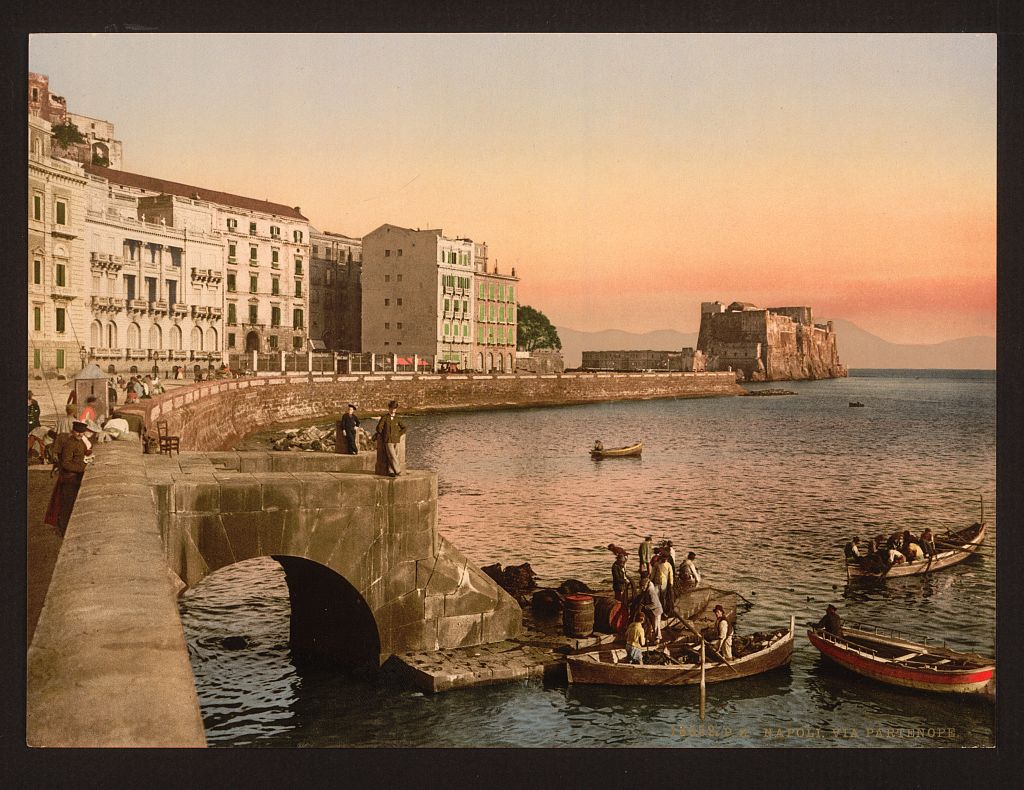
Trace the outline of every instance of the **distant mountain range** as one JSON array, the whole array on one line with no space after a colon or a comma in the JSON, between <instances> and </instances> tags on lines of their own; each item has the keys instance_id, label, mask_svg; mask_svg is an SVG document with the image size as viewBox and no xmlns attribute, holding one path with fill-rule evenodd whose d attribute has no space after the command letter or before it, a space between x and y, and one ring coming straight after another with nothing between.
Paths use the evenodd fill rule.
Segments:
<instances>
[{"instance_id":1,"label":"distant mountain range","mask_svg":"<svg viewBox=\"0 0 1024 790\"><path fill-rule=\"evenodd\" d=\"M849 321L838 319L833 322L837 337L840 360L850 368L898 368L921 369L937 368L958 369L996 369L996 341L994 337L978 336L962 338L933 344L900 344L887 341L862 329ZM556 327L562 343L566 367L580 367L583 350L678 350L685 347L697 347L697 332L687 333L672 330L658 330L641 334L615 330L583 332L564 327Z\"/></svg>"}]
</instances>

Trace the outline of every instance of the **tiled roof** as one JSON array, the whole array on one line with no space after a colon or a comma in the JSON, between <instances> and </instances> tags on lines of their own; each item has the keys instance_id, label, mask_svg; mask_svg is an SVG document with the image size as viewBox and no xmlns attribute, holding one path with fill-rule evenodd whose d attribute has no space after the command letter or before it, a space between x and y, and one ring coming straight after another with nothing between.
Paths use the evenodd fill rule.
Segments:
<instances>
[{"instance_id":1,"label":"tiled roof","mask_svg":"<svg viewBox=\"0 0 1024 790\"><path fill-rule=\"evenodd\" d=\"M159 193L170 194L236 208L254 211L307 221L298 209L284 205L157 178L94 165L86 163L84 167L86 172L123 186L133 187Z\"/></svg>"}]
</instances>

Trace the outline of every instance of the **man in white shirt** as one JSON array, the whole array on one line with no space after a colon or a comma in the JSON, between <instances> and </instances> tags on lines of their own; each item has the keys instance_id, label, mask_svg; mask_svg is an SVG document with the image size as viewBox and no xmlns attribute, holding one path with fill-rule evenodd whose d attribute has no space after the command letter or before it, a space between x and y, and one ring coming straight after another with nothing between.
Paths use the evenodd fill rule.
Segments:
<instances>
[{"instance_id":1,"label":"man in white shirt","mask_svg":"<svg viewBox=\"0 0 1024 790\"><path fill-rule=\"evenodd\" d=\"M695 565L696 554L692 551L689 551L686 559L683 563L682 570L682 578L685 584L690 587L694 587L700 584L701 576Z\"/></svg>"},{"instance_id":2,"label":"man in white shirt","mask_svg":"<svg viewBox=\"0 0 1024 790\"><path fill-rule=\"evenodd\" d=\"M721 605L716 605L713 610L716 615L716 626L717 640L714 646L715 650L728 661L733 659L732 649L733 645L733 629L726 617L724 609Z\"/></svg>"},{"instance_id":3,"label":"man in white shirt","mask_svg":"<svg viewBox=\"0 0 1024 790\"><path fill-rule=\"evenodd\" d=\"M661 621L663 610L656 586L651 579L649 571L641 571L640 584L642 607L652 620L653 629L653 640L656 644L662 640L662 628Z\"/></svg>"}]
</instances>

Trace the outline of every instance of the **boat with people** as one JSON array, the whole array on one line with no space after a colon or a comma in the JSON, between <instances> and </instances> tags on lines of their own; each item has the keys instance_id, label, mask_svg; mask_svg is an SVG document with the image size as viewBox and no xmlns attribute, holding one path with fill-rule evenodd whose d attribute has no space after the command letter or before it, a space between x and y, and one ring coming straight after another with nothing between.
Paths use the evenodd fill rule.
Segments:
<instances>
[{"instance_id":1,"label":"boat with people","mask_svg":"<svg viewBox=\"0 0 1024 790\"><path fill-rule=\"evenodd\" d=\"M695 635L678 639L645 653L643 664L630 664L625 646L620 644L604 645L565 656L569 684L619 685L636 686L699 685L702 679L702 666L699 637ZM792 617L789 628L762 631L746 636L734 635L734 656L730 661L717 654L706 642L703 666L704 683L729 681L764 673L786 665L790 662L793 648L795 622Z\"/></svg>"},{"instance_id":2,"label":"boat with people","mask_svg":"<svg viewBox=\"0 0 1024 790\"><path fill-rule=\"evenodd\" d=\"M932 692L994 695L995 673L995 660L975 654L953 650L943 642L936 643L916 637L910 637L897 631L856 623L842 626L841 637L821 627L812 627L807 632L808 639L828 660L858 674L884 683Z\"/></svg>"},{"instance_id":3,"label":"boat with people","mask_svg":"<svg viewBox=\"0 0 1024 790\"><path fill-rule=\"evenodd\" d=\"M596 442L590 453L592 458L597 459L613 457L635 457L641 455L643 447L643 442L641 441L632 445L616 448L604 448L600 442Z\"/></svg>"},{"instance_id":4,"label":"boat with people","mask_svg":"<svg viewBox=\"0 0 1024 790\"><path fill-rule=\"evenodd\" d=\"M968 558L978 551L985 537L986 527L982 511L982 520L960 530L947 532L934 537L934 551L916 560L908 560L904 559L897 564L889 564L884 557L877 552L857 557L847 557L846 562L847 577L851 580L855 578L891 578L924 574L952 566Z\"/></svg>"}]
</instances>

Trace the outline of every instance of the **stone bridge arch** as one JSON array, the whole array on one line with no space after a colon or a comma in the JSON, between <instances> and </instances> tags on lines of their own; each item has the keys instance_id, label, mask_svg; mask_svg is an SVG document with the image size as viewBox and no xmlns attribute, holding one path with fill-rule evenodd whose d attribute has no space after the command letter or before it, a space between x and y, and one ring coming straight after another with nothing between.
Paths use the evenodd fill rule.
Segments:
<instances>
[{"instance_id":1,"label":"stone bridge arch","mask_svg":"<svg viewBox=\"0 0 1024 790\"><path fill-rule=\"evenodd\" d=\"M433 472L410 470L398 478L379 477L361 467L372 463L372 455L349 456L319 453L240 453L142 456L157 495L163 540L169 568L190 587L215 570L248 559L265 556L278 560L285 569L292 606L292 644L313 660L347 662L353 657L338 631L360 621L361 600L375 625L379 640L377 659L381 661L395 653L452 648L497 641L519 634L522 612L517 603L436 531L437 478ZM324 610L323 593L341 595Z\"/></svg>"}]
</instances>

